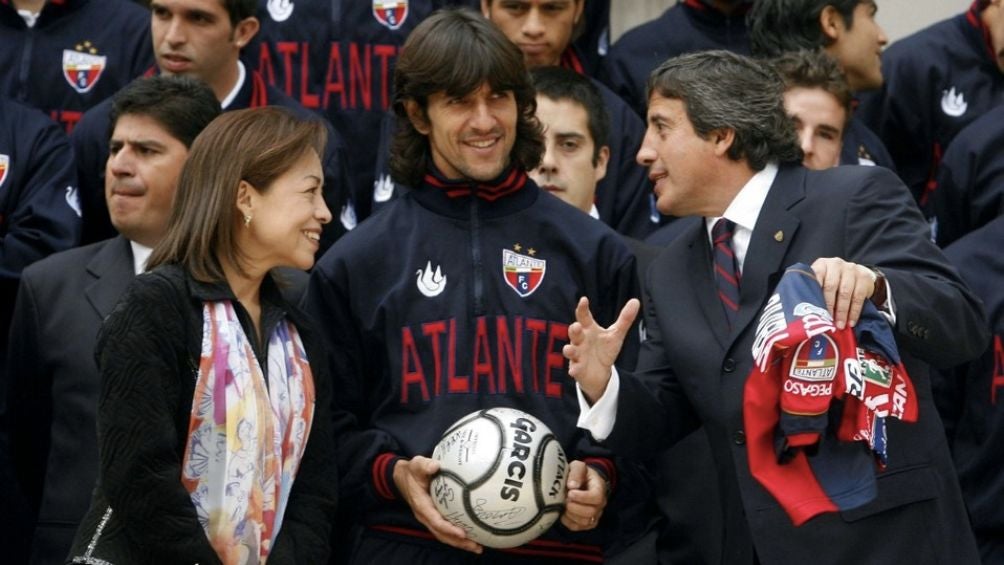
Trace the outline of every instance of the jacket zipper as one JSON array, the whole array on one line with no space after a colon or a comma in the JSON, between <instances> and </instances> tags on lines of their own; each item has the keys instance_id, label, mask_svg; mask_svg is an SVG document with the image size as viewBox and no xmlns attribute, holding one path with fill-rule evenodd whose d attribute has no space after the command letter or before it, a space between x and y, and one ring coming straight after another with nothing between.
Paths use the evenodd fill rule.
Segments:
<instances>
[{"instance_id":1,"label":"jacket zipper","mask_svg":"<svg viewBox=\"0 0 1004 565\"><path fill-rule=\"evenodd\" d=\"M470 220L471 242L473 293L473 316L476 317L484 314L484 298L482 265L482 261L480 245L480 232L479 205L476 185L472 185L470 201Z\"/></svg>"}]
</instances>

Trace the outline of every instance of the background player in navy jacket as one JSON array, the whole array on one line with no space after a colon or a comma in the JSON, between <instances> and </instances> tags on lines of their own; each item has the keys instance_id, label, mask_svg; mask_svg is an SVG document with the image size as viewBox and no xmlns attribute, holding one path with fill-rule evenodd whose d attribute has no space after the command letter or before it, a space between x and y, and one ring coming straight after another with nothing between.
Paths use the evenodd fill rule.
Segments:
<instances>
[{"instance_id":1,"label":"background player in navy jacket","mask_svg":"<svg viewBox=\"0 0 1004 565\"><path fill-rule=\"evenodd\" d=\"M748 20L752 53L757 56L775 57L786 52L800 50L822 50L836 60L854 93L880 88L883 83L880 53L888 39L875 20L875 14L878 8L874 0L757 0L750 11ZM856 164L879 165L893 170L893 162L879 138L863 124L860 118L852 117L845 131L840 164Z\"/></svg>"},{"instance_id":2,"label":"background player in navy jacket","mask_svg":"<svg viewBox=\"0 0 1004 565\"><path fill-rule=\"evenodd\" d=\"M800 146L804 154L802 163L806 168L817 170L837 166L840 162L844 133L851 116L851 93L848 85L836 64L829 56L817 51L797 51L783 54L771 62L785 83L784 101L786 113L793 119Z\"/></svg>"},{"instance_id":3,"label":"background player in navy jacket","mask_svg":"<svg viewBox=\"0 0 1004 565\"><path fill-rule=\"evenodd\" d=\"M934 215L932 233L937 243L943 247L1004 214L1004 125L1004 105L1000 105L974 121L957 135L945 154L939 169L937 190L931 193L931 211ZM1004 271L1000 271L997 276L1004 280Z\"/></svg>"},{"instance_id":4,"label":"background player in navy jacket","mask_svg":"<svg viewBox=\"0 0 1004 565\"><path fill-rule=\"evenodd\" d=\"M328 0L299 0L293 1L259 0L258 17L263 28L243 57L272 86L298 101L305 107L323 114L343 137L352 141L351 157L346 164L352 190L352 206L359 222L370 216L373 199L376 165L382 120L389 109L392 93L392 75L400 47L411 30L436 9L465 2L461 0L414 0L376 3L362 0L332 2ZM329 202L329 207L336 216L339 212Z\"/></svg>"},{"instance_id":5,"label":"background player in navy jacket","mask_svg":"<svg viewBox=\"0 0 1004 565\"><path fill-rule=\"evenodd\" d=\"M155 0L151 3L150 26L160 74L190 76L207 83L219 100L224 111L272 105L290 108L302 117L320 119L287 96L266 83L260 73L248 70L239 59L240 52L258 32L259 23L255 15L257 0ZM77 157L84 217L83 243L89 243L111 237L116 233L110 223L102 194L104 164L107 158L107 143L109 100L88 112L72 136ZM345 148L341 137L328 125L328 140L322 160L325 173L324 191L326 204L338 219L325 225L321 243L322 252L343 233L355 226L355 217L349 202L349 184L345 167Z\"/></svg>"},{"instance_id":6,"label":"background player in navy jacket","mask_svg":"<svg viewBox=\"0 0 1004 565\"><path fill-rule=\"evenodd\" d=\"M79 242L80 220L76 178L69 139L59 126L37 110L14 102L0 94L0 428L3 423L2 413L10 401L5 393L8 380L4 366L7 353L7 337L19 281L24 268L48 255L74 246ZM28 511L9 472L8 460L11 454L4 435L0 432L0 504L5 510L0 518L0 543L9 550L8 556L16 563L23 559L24 540L30 531Z\"/></svg>"},{"instance_id":7,"label":"background player in navy jacket","mask_svg":"<svg viewBox=\"0 0 1004 565\"><path fill-rule=\"evenodd\" d=\"M479 552L483 549L437 513L427 492L436 464L428 458L445 427L476 408L498 405L524 409L548 423L572 459L568 502L559 525L546 532L544 540L500 554L489 552L488 561L552 563L560 559L596 562L602 559L602 547L617 530L617 514L605 514L608 484L617 497L617 467L586 443L575 425L576 395L558 352L565 338L562 308L574 304L577 294L629 296L636 286L634 260L615 232L541 190L525 173L537 165L543 147L534 113L534 93L519 50L481 16L467 9L435 13L415 29L404 46L395 71L395 111L403 124L395 139L392 168L396 181L412 188L334 245L313 270L306 304L324 330L336 380L336 401L358 419L358 426L339 425L342 497L362 535L351 560L357 563L467 563L471 556L448 546ZM514 261L536 268L539 277L518 274Z\"/></svg>"},{"instance_id":8,"label":"background player in navy jacket","mask_svg":"<svg viewBox=\"0 0 1004 565\"><path fill-rule=\"evenodd\" d=\"M598 81L592 80L600 91L611 120L609 143L610 159L606 174L597 187L596 203L600 219L622 234L638 238L643 237L656 228L660 220L659 215L653 211L650 189L643 170L633 159L644 130L644 124L623 100ZM567 0L560 2L548 2L544 0L481 0L482 13L502 30L508 38L520 48L529 68L544 66L563 66L582 72L570 59L570 53L574 53L572 42L575 29L582 18L585 0Z\"/></svg>"},{"instance_id":9,"label":"background player in navy jacket","mask_svg":"<svg viewBox=\"0 0 1004 565\"><path fill-rule=\"evenodd\" d=\"M640 116L645 117L647 102L645 87L647 79L652 70L665 60L680 54L711 49L724 49L743 54L751 53L745 17L753 0L681 0L668 9L658 18L627 31L612 45L603 65L600 77L611 89L629 103Z\"/></svg>"},{"instance_id":10,"label":"background player in navy jacket","mask_svg":"<svg viewBox=\"0 0 1004 565\"><path fill-rule=\"evenodd\" d=\"M1004 236L1004 214L981 228L966 235L945 249L945 253L986 307L993 339L982 356L966 364L940 374L934 381L939 410L943 419L983 562L987 565L1004 564L1004 511L1000 502L1004 497L1004 451L1000 447L1004 441L1004 286L1000 283L1004 268L1004 256L1000 251Z\"/></svg>"},{"instance_id":11,"label":"background player in navy jacket","mask_svg":"<svg viewBox=\"0 0 1004 565\"><path fill-rule=\"evenodd\" d=\"M40 109L70 132L86 110L94 106L148 70L154 63L149 37L148 11L126 0L1 0L0 5L0 94Z\"/></svg>"},{"instance_id":12,"label":"background player in navy jacket","mask_svg":"<svg viewBox=\"0 0 1004 565\"><path fill-rule=\"evenodd\" d=\"M966 12L937 23L893 44L882 56L885 83L881 91L862 98L860 115L888 146L900 175L910 188L924 211L929 214L930 195L936 188L940 161L954 138L964 127L996 106L1004 103L1004 11L1000 0L975 0Z\"/></svg>"}]
</instances>

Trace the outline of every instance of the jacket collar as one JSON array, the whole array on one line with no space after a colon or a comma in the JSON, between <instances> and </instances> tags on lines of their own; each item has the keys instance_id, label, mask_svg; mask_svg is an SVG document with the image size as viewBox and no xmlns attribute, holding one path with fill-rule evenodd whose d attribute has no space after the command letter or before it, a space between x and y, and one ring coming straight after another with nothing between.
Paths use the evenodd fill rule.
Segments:
<instances>
[{"instance_id":1,"label":"jacket collar","mask_svg":"<svg viewBox=\"0 0 1004 565\"><path fill-rule=\"evenodd\" d=\"M481 182L466 179L456 180L446 179L434 165L430 166L421 184L414 192L415 197L422 205L437 213L460 219L469 218L475 209L479 217L487 218L504 216L523 209L536 201L540 189L527 175L523 169L513 166L508 167L497 177L491 181Z\"/></svg>"},{"instance_id":2,"label":"jacket collar","mask_svg":"<svg viewBox=\"0 0 1004 565\"><path fill-rule=\"evenodd\" d=\"M981 14L988 4L987 0L975 0L965 14L965 19L975 33L971 36L977 44L981 44L986 49L985 53L989 58L989 62L997 69L997 56L995 52L991 36L990 31L981 18Z\"/></svg>"},{"instance_id":3,"label":"jacket collar","mask_svg":"<svg viewBox=\"0 0 1004 565\"><path fill-rule=\"evenodd\" d=\"M707 0L682 0L680 3L688 14L692 18L705 25L719 27L731 21L738 21L744 25L746 15L752 6L752 2L746 1L739 7L738 11L731 15L727 15L714 8L712 4Z\"/></svg>"}]
</instances>

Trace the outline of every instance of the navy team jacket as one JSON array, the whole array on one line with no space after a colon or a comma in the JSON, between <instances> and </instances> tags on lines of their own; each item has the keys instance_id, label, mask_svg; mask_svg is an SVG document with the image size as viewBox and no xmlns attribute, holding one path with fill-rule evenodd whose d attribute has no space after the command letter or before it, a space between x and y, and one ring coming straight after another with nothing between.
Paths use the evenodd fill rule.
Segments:
<instances>
[{"instance_id":1,"label":"navy team jacket","mask_svg":"<svg viewBox=\"0 0 1004 565\"><path fill-rule=\"evenodd\" d=\"M946 152L939 171L937 189L931 193L932 210L935 220L931 229L937 243L943 247L996 218L1004 213L1004 104L976 120L958 134Z\"/></svg>"},{"instance_id":2,"label":"navy team jacket","mask_svg":"<svg viewBox=\"0 0 1004 565\"><path fill-rule=\"evenodd\" d=\"M933 381L938 409L944 421L963 492L979 547L987 563L994 562L989 555L1004 555L1004 507L1000 504L1004 497L1004 451L1000 447L1004 442L1004 287L1001 283L1001 275L1004 271L1004 256L999 252L1004 238L1004 215L963 237L945 249L946 256L958 268L960 275L985 305L994 339L981 357L953 370L934 375Z\"/></svg>"},{"instance_id":3,"label":"navy team jacket","mask_svg":"<svg viewBox=\"0 0 1004 565\"><path fill-rule=\"evenodd\" d=\"M980 20L977 0L968 11L930 26L890 46L882 55L884 86L880 92L863 95L858 113L889 149L900 177L910 188L923 210L929 206L930 193L936 189L939 165L949 144L964 127L1004 101L1004 73L998 68L987 30Z\"/></svg>"},{"instance_id":4,"label":"navy team jacket","mask_svg":"<svg viewBox=\"0 0 1004 565\"><path fill-rule=\"evenodd\" d=\"M386 535L412 541L431 537L399 498L391 476L397 457L430 456L442 433L456 420L478 409L497 406L518 408L539 417L555 432L570 459L583 459L617 485L617 468L599 447L591 446L576 425L579 412L575 386L561 353L579 296L588 296L596 319L606 325L629 297L638 295L634 258L615 231L538 188L521 170L509 168L493 183L479 184L446 181L436 173L428 173L422 185L402 195L336 243L314 267L305 301L327 343L338 408L354 415L356 423L338 423L341 500L353 511L354 522ZM608 542L618 514L610 511L594 531L574 534L557 525L544 535L547 541L512 550L517 553L533 550L554 558L575 558L599 562L601 545ZM632 367L636 351L622 353L622 361ZM555 548L555 540L574 542L573 546Z\"/></svg>"},{"instance_id":5,"label":"navy team jacket","mask_svg":"<svg viewBox=\"0 0 1004 565\"><path fill-rule=\"evenodd\" d=\"M96 105L148 70L154 63L150 33L150 12L128 0L50 0L46 2L34 27L29 29L24 20L17 12L11 0L0 0L0 96L6 96L41 110L70 132L86 110Z\"/></svg>"}]
</instances>

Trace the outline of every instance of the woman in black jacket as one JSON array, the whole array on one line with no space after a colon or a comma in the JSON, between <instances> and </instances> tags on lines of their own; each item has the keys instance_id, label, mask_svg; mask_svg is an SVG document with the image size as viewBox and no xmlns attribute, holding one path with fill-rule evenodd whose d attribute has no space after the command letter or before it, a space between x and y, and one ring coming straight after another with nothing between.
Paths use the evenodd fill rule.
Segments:
<instances>
[{"instance_id":1,"label":"woman in black jacket","mask_svg":"<svg viewBox=\"0 0 1004 565\"><path fill-rule=\"evenodd\" d=\"M285 266L308 270L313 264L322 226L332 219L322 197L323 173L319 158L325 143L325 128L318 122L302 121L275 107L225 113L208 126L193 144L179 182L168 233L149 258L149 273L139 276L101 329L96 354L102 377L98 416L100 476L90 509L79 530L70 558L73 563L326 563L337 490L330 408L330 385L321 354L303 314L284 298L272 269Z\"/></svg>"}]
</instances>

